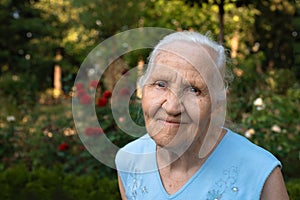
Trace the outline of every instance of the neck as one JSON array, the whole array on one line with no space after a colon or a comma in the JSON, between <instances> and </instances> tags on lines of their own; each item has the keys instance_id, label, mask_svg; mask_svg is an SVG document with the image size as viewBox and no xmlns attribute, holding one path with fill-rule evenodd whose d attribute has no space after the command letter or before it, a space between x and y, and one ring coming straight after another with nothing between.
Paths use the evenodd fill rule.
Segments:
<instances>
[{"instance_id":1,"label":"neck","mask_svg":"<svg viewBox=\"0 0 300 200\"><path fill-rule=\"evenodd\" d=\"M198 167L201 165L201 161L205 160L198 157L198 152L196 146L195 145L191 145L186 151L181 154L171 149L161 148L162 147L157 147L157 161L159 169L164 168L165 170L177 172L178 171L183 172L187 172L191 169Z\"/></svg>"},{"instance_id":2,"label":"neck","mask_svg":"<svg viewBox=\"0 0 300 200\"><path fill-rule=\"evenodd\" d=\"M203 145L203 141L207 142L207 140L204 140L206 134L202 134L203 136L196 139L183 153L176 151L172 149L164 148L158 146L157 149L157 161L159 169L165 168L164 169L164 170L176 172L175 171L188 173L189 171L194 172L198 170L217 146L227 131L223 130L222 131L220 135L219 133L217 138L212 138L211 140L215 142L210 142L212 146L210 148L211 150L205 156L201 156L199 155L201 148L208 148Z\"/></svg>"}]
</instances>

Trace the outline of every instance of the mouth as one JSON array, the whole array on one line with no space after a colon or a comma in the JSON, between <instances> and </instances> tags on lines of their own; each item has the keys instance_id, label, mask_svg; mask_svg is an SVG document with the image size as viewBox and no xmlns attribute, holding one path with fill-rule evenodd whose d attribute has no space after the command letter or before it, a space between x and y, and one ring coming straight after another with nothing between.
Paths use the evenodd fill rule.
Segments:
<instances>
[{"instance_id":1,"label":"mouth","mask_svg":"<svg viewBox=\"0 0 300 200\"><path fill-rule=\"evenodd\" d=\"M168 126L179 126L187 123L182 122L179 120L165 119L159 119L157 120L163 124L163 125Z\"/></svg>"}]
</instances>

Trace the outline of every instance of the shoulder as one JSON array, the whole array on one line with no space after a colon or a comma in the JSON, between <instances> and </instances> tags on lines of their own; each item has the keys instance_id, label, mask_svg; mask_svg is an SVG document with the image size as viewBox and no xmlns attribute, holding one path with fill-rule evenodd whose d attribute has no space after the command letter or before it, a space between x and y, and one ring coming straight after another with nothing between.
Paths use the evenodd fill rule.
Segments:
<instances>
[{"instance_id":1,"label":"shoulder","mask_svg":"<svg viewBox=\"0 0 300 200\"><path fill-rule=\"evenodd\" d=\"M132 173L133 172L145 172L152 171L157 168L156 167L156 145L155 143L148 134L147 134L133 141L126 145L118 151L115 160L116 166L118 171L128 172Z\"/></svg>"},{"instance_id":2,"label":"shoulder","mask_svg":"<svg viewBox=\"0 0 300 200\"><path fill-rule=\"evenodd\" d=\"M122 183L121 186L123 193L129 199L156 199L152 196L159 195L157 191L160 191L160 185L157 178L156 151L156 145L155 143L148 134L145 135L129 143L119 150L116 156L115 161L118 172L119 178L119 182ZM149 191L154 191L156 192L147 192Z\"/></svg>"},{"instance_id":3,"label":"shoulder","mask_svg":"<svg viewBox=\"0 0 300 200\"><path fill-rule=\"evenodd\" d=\"M145 134L145 135L129 143L122 148L121 148L119 152L126 151L126 152L139 153L149 152L153 151L154 145L155 147L155 143L152 139L148 134Z\"/></svg>"},{"instance_id":4,"label":"shoulder","mask_svg":"<svg viewBox=\"0 0 300 200\"><path fill-rule=\"evenodd\" d=\"M280 163L276 157L271 153L265 149L253 143L249 140L243 136L230 130L227 130L226 138L224 139L227 139L226 143L226 147L229 152L230 150L232 154L236 156L241 157L242 160L247 161L247 163L252 162L258 163L267 162L274 162L278 164L276 165L280 165Z\"/></svg>"},{"instance_id":5,"label":"shoulder","mask_svg":"<svg viewBox=\"0 0 300 200\"><path fill-rule=\"evenodd\" d=\"M253 143L249 140L243 136L229 130L228 130L225 138L223 147L223 151L227 152L226 157L230 163L238 169L239 184L244 186L248 188L254 194L250 194L259 198L262 191L264 185L266 181L270 175L277 167L281 167L281 163L272 153L261 147ZM245 193L245 196L250 195Z\"/></svg>"}]
</instances>

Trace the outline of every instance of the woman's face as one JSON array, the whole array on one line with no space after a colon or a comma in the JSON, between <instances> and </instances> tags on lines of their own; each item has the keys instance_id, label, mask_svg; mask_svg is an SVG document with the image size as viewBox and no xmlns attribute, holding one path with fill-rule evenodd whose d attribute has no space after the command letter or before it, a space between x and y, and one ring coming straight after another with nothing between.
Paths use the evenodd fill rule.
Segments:
<instances>
[{"instance_id":1,"label":"woman's face","mask_svg":"<svg viewBox=\"0 0 300 200\"><path fill-rule=\"evenodd\" d=\"M153 69L150 74L143 89L142 103L147 131L154 140L158 146L166 148L188 148L194 140L200 136L202 132L206 129L210 121L211 104L210 97L207 86L205 82L197 69L185 59L170 52L161 51L157 56L154 63ZM196 59L202 59L200 57Z\"/></svg>"}]
</instances>

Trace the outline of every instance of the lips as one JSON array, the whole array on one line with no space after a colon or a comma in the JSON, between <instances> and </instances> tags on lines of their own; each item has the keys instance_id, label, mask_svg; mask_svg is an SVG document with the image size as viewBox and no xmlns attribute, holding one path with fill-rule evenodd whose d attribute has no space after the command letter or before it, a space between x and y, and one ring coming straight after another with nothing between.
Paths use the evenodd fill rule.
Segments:
<instances>
[{"instance_id":1,"label":"lips","mask_svg":"<svg viewBox=\"0 0 300 200\"><path fill-rule=\"evenodd\" d=\"M168 125L178 126L183 124L187 124L186 123L181 121L182 120L168 118L164 119L165 118L161 118L157 120L163 123L163 124Z\"/></svg>"},{"instance_id":2,"label":"lips","mask_svg":"<svg viewBox=\"0 0 300 200\"><path fill-rule=\"evenodd\" d=\"M168 120L164 120L165 123L178 124L182 123L180 121Z\"/></svg>"}]
</instances>

